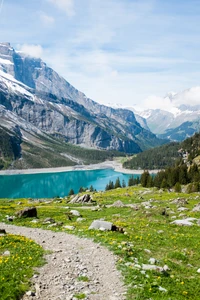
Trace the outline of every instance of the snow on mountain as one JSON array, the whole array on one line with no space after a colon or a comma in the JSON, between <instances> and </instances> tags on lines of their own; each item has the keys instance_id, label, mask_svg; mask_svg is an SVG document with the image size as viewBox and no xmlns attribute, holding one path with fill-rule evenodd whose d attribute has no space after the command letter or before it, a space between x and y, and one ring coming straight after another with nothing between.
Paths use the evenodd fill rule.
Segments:
<instances>
[{"instance_id":1,"label":"snow on mountain","mask_svg":"<svg viewBox=\"0 0 200 300\"><path fill-rule=\"evenodd\" d=\"M183 91L179 93L169 92L164 98L159 100L169 104L168 105L166 110L160 109L150 109L138 112L135 113L146 119L147 124L152 132L166 138L166 137L170 138L169 132L173 132L173 140L175 136L179 141L179 138L183 138L186 134L183 134L184 128L187 129L187 134L192 133L198 130L198 126L196 125L200 119L200 87L194 87ZM188 122L193 130L188 131L187 126L180 127L182 124ZM180 130L181 127L181 134L178 133Z\"/></svg>"},{"instance_id":2,"label":"snow on mountain","mask_svg":"<svg viewBox=\"0 0 200 300\"><path fill-rule=\"evenodd\" d=\"M75 88L62 77L52 69L47 66L40 58L31 57L16 51L11 47L9 43L0 43L0 104L4 105L5 109L14 114L9 116L15 124L16 116L22 118L27 125L27 129L32 125L42 132L55 136L61 137L68 143L79 145L84 145L87 147L100 149L115 150L128 153L137 153L141 151L164 143L165 141L158 139L156 135L145 129L140 125L132 111L120 108L116 109L103 105L101 105L88 98L81 92ZM19 118L19 128L24 127ZM4 63L6 59L11 63Z\"/></svg>"},{"instance_id":3,"label":"snow on mountain","mask_svg":"<svg viewBox=\"0 0 200 300\"><path fill-rule=\"evenodd\" d=\"M2 83L10 93L11 92L22 94L28 96L33 99L33 95L28 91L29 88L17 80L11 75L6 73L1 70L0 71L0 83ZM1 64L1 60L0 62Z\"/></svg>"}]
</instances>

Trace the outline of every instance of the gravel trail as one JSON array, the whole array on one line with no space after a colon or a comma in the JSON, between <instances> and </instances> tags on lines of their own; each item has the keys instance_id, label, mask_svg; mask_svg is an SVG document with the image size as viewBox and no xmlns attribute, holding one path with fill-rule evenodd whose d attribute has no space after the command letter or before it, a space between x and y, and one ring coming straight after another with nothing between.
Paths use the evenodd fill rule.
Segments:
<instances>
[{"instance_id":1,"label":"gravel trail","mask_svg":"<svg viewBox=\"0 0 200 300\"><path fill-rule=\"evenodd\" d=\"M90 300L125 300L125 288L122 281L121 273L117 270L115 265L117 259L110 251L88 239L83 238L79 238L73 235L61 232L53 232L49 230L45 230L34 228L21 227L0 223L0 228L4 228L6 232L25 236L34 240L46 250L51 250L50 254L46 255L47 264L42 267L37 269L40 275L34 275L32 279L32 290L36 292L35 296L24 295L23 300L37 299L44 300L76 300L75 295L84 293L86 295L85 299ZM84 276L81 278L88 278L88 281L81 281L77 279L81 276Z\"/></svg>"}]
</instances>

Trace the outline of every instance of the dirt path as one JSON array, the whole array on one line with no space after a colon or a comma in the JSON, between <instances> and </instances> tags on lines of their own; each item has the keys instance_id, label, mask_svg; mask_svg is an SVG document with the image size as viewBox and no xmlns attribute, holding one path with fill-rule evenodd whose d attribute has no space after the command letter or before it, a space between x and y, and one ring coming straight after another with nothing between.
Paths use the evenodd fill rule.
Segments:
<instances>
[{"instance_id":1,"label":"dirt path","mask_svg":"<svg viewBox=\"0 0 200 300\"><path fill-rule=\"evenodd\" d=\"M6 232L25 236L34 240L46 250L51 250L53 253L46 255L47 264L38 269L40 275L34 275L32 280L33 286L32 290L36 290L36 294L34 297L25 295L22 299L59 300L75 300L74 295L82 293L86 295L85 299L92 300L121 300L125 299L125 289L122 282L122 277L119 271L116 270L116 257L105 248L95 243L88 239L82 239L70 234L59 232L53 232L49 230L21 227L0 223L0 228L4 228ZM89 278L87 282L77 280L79 276L84 276L84 278Z\"/></svg>"}]
</instances>

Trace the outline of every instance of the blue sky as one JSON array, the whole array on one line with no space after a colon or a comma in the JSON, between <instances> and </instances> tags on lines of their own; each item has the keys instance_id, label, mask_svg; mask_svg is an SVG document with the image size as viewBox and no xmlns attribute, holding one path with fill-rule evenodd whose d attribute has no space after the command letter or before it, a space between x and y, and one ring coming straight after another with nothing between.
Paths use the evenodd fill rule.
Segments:
<instances>
[{"instance_id":1,"label":"blue sky","mask_svg":"<svg viewBox=\"0 0 200 300\"><path fill-rule=\"evenodd\" d=\"M22 0L0 0L0 41L4 42L9 41L14 48L24 51L32 55L41 57L45 61L68 81L95 101L106 104L111 103L118 103L129 106L149 107L157 105L162 106L162 97L169 91L179 92L185 89L199 85L200 71L200 0L82 0L36 0L32 1Z\"/></svg>"}]
</instances>

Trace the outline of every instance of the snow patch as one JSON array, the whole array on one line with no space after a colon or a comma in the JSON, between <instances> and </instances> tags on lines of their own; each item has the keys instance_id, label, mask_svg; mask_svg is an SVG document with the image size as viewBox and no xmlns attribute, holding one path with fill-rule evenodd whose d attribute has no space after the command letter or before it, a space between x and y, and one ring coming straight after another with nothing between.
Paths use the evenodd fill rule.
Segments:
<instances>
[{"instance_id":1,"label":"snow patch","mask_svg":"<svg viewBox=\"0 0 200 300\"><path fill-rule=\"evenodd\" d=\"M13 65L13 62L9 61L11 60L0 58L0 64L8 64Z\"/></svg>"}]
</instances>

